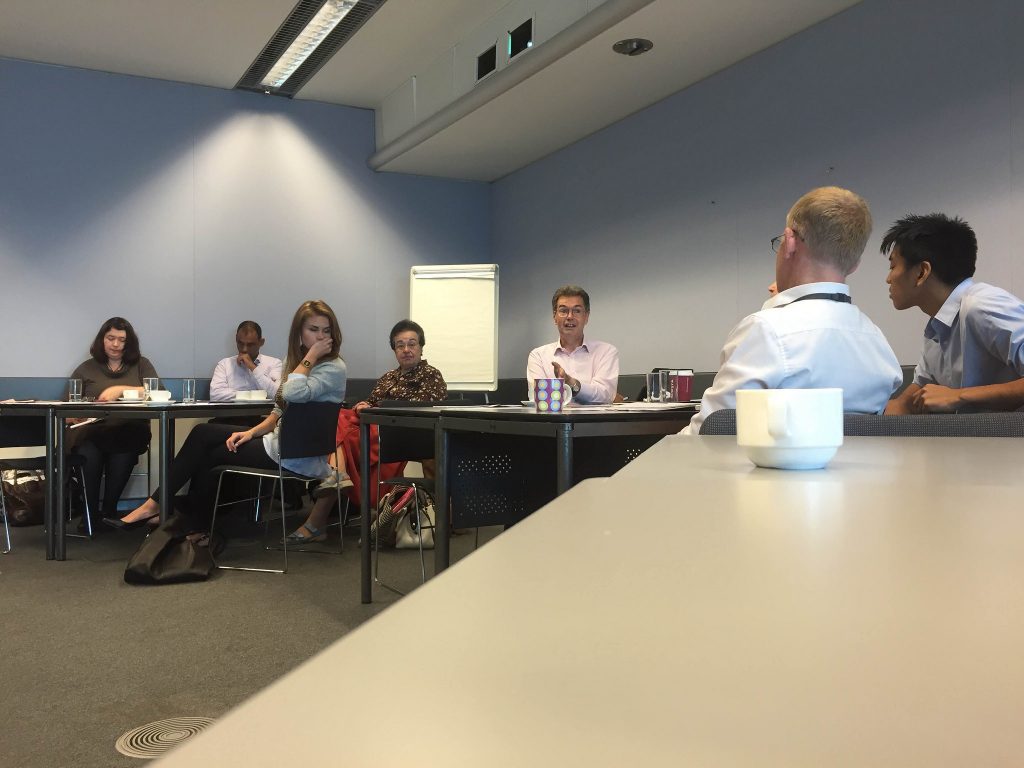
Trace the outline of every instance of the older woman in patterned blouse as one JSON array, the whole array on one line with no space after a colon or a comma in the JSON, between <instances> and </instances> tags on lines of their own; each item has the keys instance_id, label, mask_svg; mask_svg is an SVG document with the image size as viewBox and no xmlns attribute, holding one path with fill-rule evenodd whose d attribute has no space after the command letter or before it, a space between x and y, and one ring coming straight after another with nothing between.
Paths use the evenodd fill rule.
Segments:
<instances>
[{"instance_id":1,"label":"older woman in patterned blouse","mask_svg":"<svg viewBox=\"0 0 1024 768\"><path fill-rule=\"evenodd\" d=\"M425 402L443 400L447 397L447 386L439 370L429 365L422 355L425 339L423 327L408 318L397 322L390 332L390 344L399 366L380 377L368 399L357 403L353 409L355 415L367 407L374 407L384 400L399 400ZM322 542L326 540L325 528L336 498L336 493L332 478L317 488L315 494L317 500L304 524L288 536L290 543ZM337 451L338 467L347 467L347 459L340 444ZM433 477L433 460L423 461L424 474ZM351 487L353 483L344 470L341 474L341 488ZM351 460L358 461L359 456L352 456Z\"/></svg>"}]
</instances>

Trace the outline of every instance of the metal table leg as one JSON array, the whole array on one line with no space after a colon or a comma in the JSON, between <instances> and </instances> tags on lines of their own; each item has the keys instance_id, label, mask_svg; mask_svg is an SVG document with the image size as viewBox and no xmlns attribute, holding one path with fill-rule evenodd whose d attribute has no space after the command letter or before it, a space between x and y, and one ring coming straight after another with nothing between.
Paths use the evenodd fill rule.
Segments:
<instances>
[{"instance_id":1,"label":"metal table leg","mask_svg":"<svg viewBox=\"0 0 1024 768\"><path fill-rule=\"evenodd\" d=\"M370 541L370 426L367 422L360 420L360 462L361 484L360 556L361 580L361 602L365 604L372 602L371 556Z\"/></svg>"},{"instance_id":2,"label":"metal table leg","mask_svg":"<svg viewBox=\"0 0 1024 768\"><path fill-rule=\"evenodd\" d=\"M450 487L449 432L444 429L442 416L435 424L435 457L436 467L435 486L437 507L435 511L435 576L448 567L450 562Z\"/></svg>"},{"instance_id":3,"label":"metal table leg","mask_svg":"<svg viewBox=\"0 0 1024 768\"><path fill-rule=\"evenodd\" d=\"M569 490L572 485L573 463L572 423L558 424L556 443L557 456L556 461L557 484L556 489L558 496Z\"/></svg>"},{"instance_id":4,"label":"metal table leg","mask_svg":"<svg viewBox=\"0 0 1024 768\"><path fill-rule=\"evenodd\" d=\"M158 501L160 508L161 523L166 521L172 512L172 498L168 483L171 458L173 451L173 428L168 411L164 409L160 412L159 425L159 434L158 443L160 451L159 464L159 496Z\"/></svg>"}]
</instances>

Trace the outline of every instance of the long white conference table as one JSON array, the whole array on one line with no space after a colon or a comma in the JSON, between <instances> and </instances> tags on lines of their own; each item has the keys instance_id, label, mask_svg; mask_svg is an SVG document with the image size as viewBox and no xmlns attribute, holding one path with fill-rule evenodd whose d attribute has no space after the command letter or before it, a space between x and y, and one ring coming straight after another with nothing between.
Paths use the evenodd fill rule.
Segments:
<instances>
[{"instance_id":1,"label":"long white conference table","mask_svg":"<svg viewBox=\"0 0 1024 768\"><path fill-rule=\"evenodd\" d=\"M222 768L291 765L418 766L966 766L1020 765L1024 755L1024 480L1024 441L995 438L848 438L828 469L805 473L754 468L731 437L667 437L612 478L585 481L264 690L160 762L164 766L218 765Z\"/></svg>"}]
</instances>

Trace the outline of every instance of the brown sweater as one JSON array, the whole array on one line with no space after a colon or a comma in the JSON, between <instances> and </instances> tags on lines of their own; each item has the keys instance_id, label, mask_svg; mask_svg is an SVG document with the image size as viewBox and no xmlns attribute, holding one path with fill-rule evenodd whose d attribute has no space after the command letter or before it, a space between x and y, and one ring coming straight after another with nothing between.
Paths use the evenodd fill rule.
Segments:
<instances>
[{"instance_id":1,"label":"brown sweater","mask_svg":"<svg viewBox=\"0 0 1024 768\"><path fill-rule=\"evenodd\" d=\"M151 362L142 356L136 364L126 365L118 372L112 372L105 363L101 363L91 358L82 363L75 369L70 378L78 378L83 380L83 395L87 398L96 398L106 389L111 386L134 386L141 389L143 383L141 379L158 376Z\"/></svg>"}]
</instances>

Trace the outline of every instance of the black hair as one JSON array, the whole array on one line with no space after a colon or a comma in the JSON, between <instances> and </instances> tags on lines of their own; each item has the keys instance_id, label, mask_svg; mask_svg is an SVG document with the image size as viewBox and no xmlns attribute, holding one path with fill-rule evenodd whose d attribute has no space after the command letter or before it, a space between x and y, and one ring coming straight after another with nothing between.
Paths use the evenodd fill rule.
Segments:
<instances>
[{"instance_id":1,"label":"black hair","mask_svg":"<svg viewBox=\"0 0 1024 768\"><path fill-rule=\"evenodd\" d=\"M236 334L240 333L246 330L251 330L255 331L258 337L262 340L263 336L261 327L257 322L250 320L243 320L238 326L236 330Z\"/></svg>"},{"instance_id":2,"label":"black hair","mask_svg":"<svg viewBox=\"0 0 1024 768\"><path fill-rule=\"evenodd\" d=\"M117 330L126 332L126 337L122 361L129 366L138 362L141 357L139 339L130 322L121 317L112 317L101 326L90 347L90 353L93 359L102 364L106 364L108 360L104 345L104 338L109 330Z\"/></svg>"},{"instance_id":3,"label":"black hair","mask_svg":"<svg viewBox=\"0 0 1024 768\"><path fill-rule=\"evenodd\" d=\"M392 350L395 350L395 337L400 333L408 331L413 331L417 334L420 347L425 347L425 337L423 329L418 323L409 319L404 319L397 322L391 330L389 337L389 343Z\"/></svg>"},{"instance_id":4,"label":"black hair","mask_svg":"<svg viewBox=\"0 0 1024 768\"><path fill-rule=\"evenodd\" d=\"M925 215L908 215L896 221L884 236L880 250L883 255L887 255L896 247L907 266L914 266L926 261L930 263L933 274L943 283L949 286L955 286L975 273L977 254L977 241L975 233L966 221L939 213Z\"/></svg>"}]
</instances>

